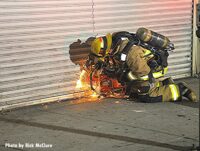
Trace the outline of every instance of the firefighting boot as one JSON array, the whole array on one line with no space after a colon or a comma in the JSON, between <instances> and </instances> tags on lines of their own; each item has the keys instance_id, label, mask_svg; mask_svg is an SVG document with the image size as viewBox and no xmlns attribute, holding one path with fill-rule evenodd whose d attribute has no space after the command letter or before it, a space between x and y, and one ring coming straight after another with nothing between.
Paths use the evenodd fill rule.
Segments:
<instances>
[{"instance_id":1,"label":"firefighting boot","mask_svg":"<svg viewBox=\"0 0 200 151\"><path fill-rule=\"evenodd\" d=\"M178 84L180 91L181 95L185 97L191 101L193 102L197 102L197 97L195 93L186 83L182 82L178 83Z\"/></svg>"}]
</instances>

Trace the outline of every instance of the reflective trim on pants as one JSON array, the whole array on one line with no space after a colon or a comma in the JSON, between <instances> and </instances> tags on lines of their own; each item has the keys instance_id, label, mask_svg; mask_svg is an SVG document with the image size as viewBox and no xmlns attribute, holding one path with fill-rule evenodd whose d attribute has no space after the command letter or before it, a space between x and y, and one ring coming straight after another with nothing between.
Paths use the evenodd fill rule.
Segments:
<instances>
[{"instance_id":1,"label":"reflective trim on pants","mask_svg":"<svg viewBox=\"0 0 200 151\"><path fill-rule=\"evenodd\" d=\"M174 84L170 84L169 86L172 96L171 96L173 101L177 101L179 99L180 95L180 93L178 87Z\"/></svg>"}]
</instances>

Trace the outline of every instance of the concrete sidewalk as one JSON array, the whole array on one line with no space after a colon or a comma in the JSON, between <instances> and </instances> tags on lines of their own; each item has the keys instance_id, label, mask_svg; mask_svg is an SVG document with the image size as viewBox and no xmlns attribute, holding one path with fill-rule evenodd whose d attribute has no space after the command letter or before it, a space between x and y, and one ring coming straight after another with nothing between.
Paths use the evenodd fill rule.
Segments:
<instances>
[{"instance_id":1,"label":"concrete sidewalk","mask_svg":"<svg viewBox=\"0 0 200 151\"><path fill-rule=\"evenodd\" d=\"M157 151L190 150L193 144L198 145L199 139L199 116L198 103L194 103L186 101L174 103L158 103L148 104L124 100L122 99L106 99L94 102L80 103L77 104L72 101L67 101L58 103L54 103L46 105L41 105L23 108L9 112L1 113L0 118L0 151L13 151L18 150L29 151L38 151L42 150L55 151L108 151ZM194 88L197 93L199 93L199 80L190 78L184 80ZM7 146L13 146L13 148L4 147ZM19 143L21 144L21 148L19 147Z\"/></svg>"}]
</instances>

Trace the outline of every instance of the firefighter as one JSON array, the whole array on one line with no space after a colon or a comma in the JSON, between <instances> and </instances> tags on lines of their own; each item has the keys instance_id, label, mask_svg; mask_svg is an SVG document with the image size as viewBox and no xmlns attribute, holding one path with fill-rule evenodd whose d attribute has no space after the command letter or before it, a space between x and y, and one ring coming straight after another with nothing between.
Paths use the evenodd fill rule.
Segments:
<instances>
[{"instance_id":1,"label":"firefighter","mask_svg":"<svg viewBox=\"0 0 200 151\"><path fill-rule=\"evenodd\" d=\"M144 28L139 28L136 34L131 34L127 32L120 32L111 34L107 34L106 36L96 38L91 45L91 52L90 56L95 63L98 69L105 65L105 60L107 56L111 56L114 61L114 65L111 69L107 69L107 73L114 74L122 84L125 84L127 88L127 94L134 97L143 102L157 102L178 101L185 97L191 101L196 102L197 98L194 92L183 82L176 84L175 83L172 78L163 78L167 71L167 59L168 55L167 49L173 49L173 45L167 37L161 35L149 30ZM159 48L156 50L150 48ZM153 50L156 53L152 53ZM152 51L148 50L151 49Z\"/></svg>"}]
</instances>

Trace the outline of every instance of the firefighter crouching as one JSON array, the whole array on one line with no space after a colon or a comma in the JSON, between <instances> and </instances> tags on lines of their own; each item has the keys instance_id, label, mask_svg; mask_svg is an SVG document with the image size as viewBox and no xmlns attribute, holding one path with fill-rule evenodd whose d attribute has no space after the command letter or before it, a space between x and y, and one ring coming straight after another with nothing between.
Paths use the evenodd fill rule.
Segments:
<instances>
[{"instance_id":1,"label":"firefighter crouching","mask_svg":"<svg viewBox=\"0 0 200 151\"><path fill-rule=\"evenodd\" d=\"M126 86L126 93L131 97L133 97L143 102L157 102L178 101L185 97L191 101L196 102L197 98L195 94L185 83L181 83L175 84L171 77L164 78L165 73L166 75L167 70L168 62L167 64L168 51L174 49L172 44L168 38L164 36L144 28L138 28L136 35L128 32L119 32L96 38L91 45L91 51L89 59L87 63L89 64L92 62L96 64L97 68L100 68L107 65L105 63L106 59L113 61L108 61L109 66L105 68L105 73L114 77L118 79L121 84Z\"/></svg>"}]
</instances>

